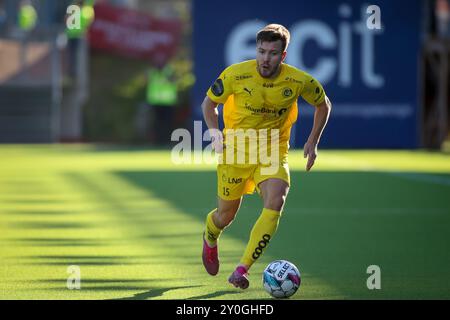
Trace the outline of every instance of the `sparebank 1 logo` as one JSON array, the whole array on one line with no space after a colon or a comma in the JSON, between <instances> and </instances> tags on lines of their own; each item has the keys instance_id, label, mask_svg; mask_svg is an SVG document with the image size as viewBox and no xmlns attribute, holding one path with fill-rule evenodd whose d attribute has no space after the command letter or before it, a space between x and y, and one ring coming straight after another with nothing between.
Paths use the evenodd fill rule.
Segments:
<instances>
[{"instance_id":1,"label":"sparebank 1 logo","mask_svg":"<svg viewBox=\"0 0 450 320\"><path fill-rule=\"evenodd\" d=\"M339 86L345 88L351 87L353 83L360 82L369 88L379 88L384 86L385 80L383 75L377 73L375 69L376 62L375 51L375 38L383 32L381 20L381 9L375 5L363 5L361 8L359 21L351 21L356 15L349 4L341 4L337 9L336 14L340 20L337 28L329 25L326 21L311 19L305 19L288 26L291 36L286 62L312 74L325 85L335 77ZM227 65L254 58L255 48L253 41L256 33L268 23L261 21L248 20L239 24L230 32L225 45L225 61ZM318 52L331 52L324 53L316 59L314 65L305 65L304 48L308 41L314 41L319 48ZM360 79L353 79L354 61L360 61ZM353 35L360 36L360 42L353 41ZM353 54L356 52L361 55L360 59L354 59ZM360 51L356 47L355 42L361 45Z\"/></svg>"}]
</instances>

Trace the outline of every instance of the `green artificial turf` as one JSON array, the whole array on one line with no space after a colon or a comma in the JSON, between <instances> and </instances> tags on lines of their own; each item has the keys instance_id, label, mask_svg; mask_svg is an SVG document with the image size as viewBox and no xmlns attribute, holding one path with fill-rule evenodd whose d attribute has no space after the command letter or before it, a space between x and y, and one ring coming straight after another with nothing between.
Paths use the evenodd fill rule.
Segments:
<instances>
[{"instance_id":1,"label":"green artificial turf","mask_svg":"<svg viewBox=\"0 0 450 320\"><path fill-rule=\"evenodd\" d=\"M304 170L305 162L301 152L293 151L290 156L292 186L277 233L267 250L250 271L250 288L244 292L227 284L227 279L242 255L251 229L262 208L262 202L258 195L247 196L235 221L223 234L220 241L221 270L215 278L204 271L200 257L205 215L216 206L216 177L213 164L172 165L170 152L135 147L131 148L94 145L1 145L0 153L0 299L270 299L261 284L261 272L271 260L286 259L297 265L302 275L302 288L290 299L450 299L450 155L417 151L321 151L315 167L308 174ZM369 265L378 265L381 271L381 290L369 290L366 285ZM67 289L68 268L74 265L81 271L81 290Z\"/></svg>"}]
</instances>

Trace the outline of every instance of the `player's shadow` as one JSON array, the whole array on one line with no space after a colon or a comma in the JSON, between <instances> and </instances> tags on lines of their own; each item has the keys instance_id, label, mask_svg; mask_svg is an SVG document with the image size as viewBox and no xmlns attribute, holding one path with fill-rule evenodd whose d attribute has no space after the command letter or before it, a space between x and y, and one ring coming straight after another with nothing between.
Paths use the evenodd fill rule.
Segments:
<instances>
[{"instance_id":1,"label":"player's shadow","mask_svg":"<svg viewBox=\"0 0 450 320\"><path fill-rule=\"evenodd\" d=\"M166 292L171 290L184 289L197 287L201 287L199 286L180 286L178 287L153 289L145 292L139 293L136 294L130 297L127 297L115 299L110 299L113 300L145 300L150 299L161 296Z\"/></svg>"},{"instance_id":2,"label":"player's shadow","mask_svg":"<svg viewBox=\"0 0 450 320\"><path fill-rule=\"evenodd\" d=\"M228 294L239 294L242 292L229 290L227 291L218 291L213 293L197 296L192 297L185 299L188 300L195 300L208 299L215 298Z\"/></svg>"}]
</instances>

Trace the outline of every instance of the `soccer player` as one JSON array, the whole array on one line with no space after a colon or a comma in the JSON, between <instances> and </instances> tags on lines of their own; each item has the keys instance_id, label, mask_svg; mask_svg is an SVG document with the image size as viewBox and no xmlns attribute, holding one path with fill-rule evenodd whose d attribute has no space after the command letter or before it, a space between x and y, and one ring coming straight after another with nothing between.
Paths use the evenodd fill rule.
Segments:
<instances>
[{"instance_id":1,"label":"soccer player","mask_svg":"<svg viewBox=\"0 0 450 320\"><path fill-rule=\"evenodd\" d=\"M298 112L297 101L300 96L315 108L313 127L304 148L304 157L307 158L306 171L311 169L317 156L317 147L331 111L331 104L320 83L306 72L284 63L290 38L289 30L278 24L269 24L257 33L256 42L256 59L234 64L224 70L209 89L202 104L203 115L211 134L213 149L224 158L217 166L218 194L218 207L210 212L206 218L206 226L203 238L203 263L206 270L210 275L215 275L219 272L218 239L222 232L234 220L242 201L243 195L253 193L256 188L263 201L263 209L251 232L247 246L239 264L228 280L233 286L245 289L249 286L248 271L253 264L261 255L274 235L277 228L290 186L290 177L287 159L291 126L296 121ZM247 158L264 146L272 150L270 166L275 166L275 170L268 170L268 164L259 160L251 163ZM258 130L259 133L274 132L268 138L249 134L244 136L245 143L244 147L234 146L234 138L228 139L231 134L240 131L247 132ZM224 127L223 136L218 127L217 104L223 104ZM230 149L232 153L244 152L246 163L236 163L235 156L230 157ZM258 148L252 148L249 143L256 141Z\"/></svg>"}]
</instances>

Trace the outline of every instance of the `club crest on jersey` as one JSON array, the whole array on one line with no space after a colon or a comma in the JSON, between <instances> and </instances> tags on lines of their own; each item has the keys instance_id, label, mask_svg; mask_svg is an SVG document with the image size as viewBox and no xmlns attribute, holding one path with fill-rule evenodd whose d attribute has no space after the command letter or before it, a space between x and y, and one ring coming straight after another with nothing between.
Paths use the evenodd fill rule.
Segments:
<instances>
[{"instance_id":1,"label":"club crest on jersey","mask_svg":"<svg viewBox=\"0 0 450 320\"><path fill-rule=\"evenodd\" d=\"M215 80L215 81L211 87L211 91L215 96L220 97L224 92L224 88L222 79L219 78Z\"/></svg>"},{"instance_id":2,"label":"club crest on jersey","mask_svg":"<svg viewBox=\"0 0 450 320\"><path fill-rule=\"evenodd\" d=\"M284 97L287 97L285 98L292 96L293 92L292 89L288 88L284 88L282 93Z\"/></svg>"}]
</instances>

